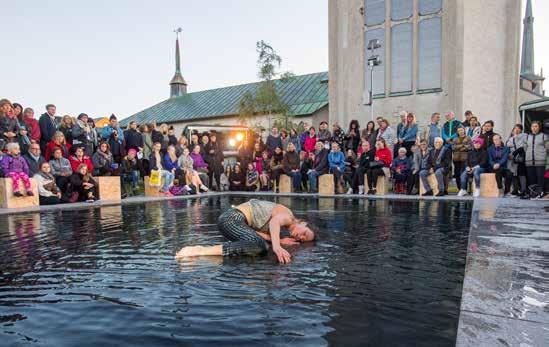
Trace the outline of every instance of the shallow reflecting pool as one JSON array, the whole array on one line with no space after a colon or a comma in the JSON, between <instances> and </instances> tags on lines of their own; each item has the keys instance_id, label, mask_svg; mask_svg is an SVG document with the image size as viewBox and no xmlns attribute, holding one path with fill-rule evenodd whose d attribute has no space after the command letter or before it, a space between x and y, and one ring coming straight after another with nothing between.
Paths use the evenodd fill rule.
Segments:
<instances>
[{"instance_id":1,"label":"shallow reflecting pool","mask_svg":"<svg viewBox=\"0 0 549 347\"><path fill-rule=\"evenodd\" d=\"M282 345L341 346L454 345L457 327L472 202L281 198L276 200L290 207L297 216L307 218L320 226L321 234L316 243L292 248L293 262L285 266L277 264L273 256L257 258L202 258L180 263L174 260L174 253L184 245L209 244L223 241L216 229L216 217L228 206L245 201L245 197L232 196L162 202L0 217L0 288L0 340L3 345L36 344L52 346L93 345L214 345L249 346Z\"/></svg>"}]
</instances>

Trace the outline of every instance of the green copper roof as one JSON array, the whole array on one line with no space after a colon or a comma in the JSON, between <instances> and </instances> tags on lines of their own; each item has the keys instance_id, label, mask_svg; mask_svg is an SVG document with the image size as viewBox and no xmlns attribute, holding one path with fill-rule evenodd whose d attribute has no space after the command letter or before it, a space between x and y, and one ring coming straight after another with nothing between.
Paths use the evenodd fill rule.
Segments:
<instances>
[{"instance_id":1,"label":"green copper roof","mask_svg":"<svg viewBox=\"0 0 549 347\"><path fill-rule=\"evenodd\" d=\"M254 92L258 88L259 82L189 93L182 96L168 99L122 120L120 125L125 126L134 119L139 124L147 123L155 121L159 123L170 123L193 120L200 120L217 117L230 116L238 114L240 100L246 91ZM290 106L290 113L295 116L308 115L317 111L328 104L328 72L317 73L297 76L285 83L275 81L277 89L285 102Z\"/></svg>"}]
</instances>

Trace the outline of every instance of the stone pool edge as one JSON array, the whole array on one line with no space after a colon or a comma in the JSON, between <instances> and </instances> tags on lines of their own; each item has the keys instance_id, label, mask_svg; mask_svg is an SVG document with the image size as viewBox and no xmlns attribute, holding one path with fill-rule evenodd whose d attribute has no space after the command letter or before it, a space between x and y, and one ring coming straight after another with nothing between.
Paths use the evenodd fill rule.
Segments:
<instances>
[{"instance_id":1,"label":"stone pool edge","mask_svg":"<svg viewBox=\"0 0 549 347\"><path fill-rule=\"evenodd\" d=\"M492 346L496 345L517 346L541 346L549 341L549 312L545 309L549 304L549 298L545 297L549 290L549 281L535 281L532 273L544 273L544 263L548 263L549 237L549 200L535 201L521 200L519 205L513 203L513 199L477 199L474 204L472 213L463 286L456 346ZM538 290L531 289L537 286Z\"/></svg>"}]
</instances>

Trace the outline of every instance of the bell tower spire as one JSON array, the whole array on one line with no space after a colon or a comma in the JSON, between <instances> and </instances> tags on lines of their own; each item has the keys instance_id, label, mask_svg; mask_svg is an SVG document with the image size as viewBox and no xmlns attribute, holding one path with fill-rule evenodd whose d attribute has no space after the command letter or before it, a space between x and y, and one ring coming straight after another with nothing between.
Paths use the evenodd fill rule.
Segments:
<instances>
[{"instance_id":1,"label":"bell tower spire","mask_svg":"<svg viewBox=\"0 0 549 347\"><path fill-rule=\"evenodd\" d=\"M531 0L527 0L525 16L523 22L524 27L523 32L522 54L521 61L521 75L535 75L534 54L534 41L533 24L534 20Z\"/></svg>"},{"instance_id":2,"label":"bell tower spire","mask_svg":"<svg viewBox=\"0 0 549 347\"><path fill-rule=\"evenodd\" d=\"M187 84L182 75L181 76L180 57L179 39L179 35L182 31L181 27L173 31L176 33L175 66L175 73L170 83L170 98L181 96L187 93Z\"/></svg>"}]
</instances>

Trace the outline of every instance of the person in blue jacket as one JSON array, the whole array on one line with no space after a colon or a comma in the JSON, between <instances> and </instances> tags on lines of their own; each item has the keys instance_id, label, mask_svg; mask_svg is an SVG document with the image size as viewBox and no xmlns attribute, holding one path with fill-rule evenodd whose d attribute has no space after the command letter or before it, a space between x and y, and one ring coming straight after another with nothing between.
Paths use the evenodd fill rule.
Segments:
<instances>
[{"instance_id":1,"label":"person in blue jacket","mask_svg":"<svg viewBox=\"0 0 549 347\"><path fill-rule=\"evenodd\" d=\"M110 139L113 132L117 132L118 137L117 138L117 142L118 140L121 145L123 143L124 139L124 133L120 127L118 123L117 117L113 114L112 114L109 119L109 124L103 127L101 134L102 139L106 140L107 141Z\"/></svg>"},{"instance_id":2,"label":"person in blue jacket","mask_svg":"<svg viewBox=\"0 0 549 347\"><path fill-rule=\"evenodd\" d=\"M336 188L342 183L342 178L345 171L345 156L341 150L338 143L334 142L331 147L333 147L328 155L329 172L334 175L334 182Z\"/></svg>"},{"instance_id":3,"label":"person in blue jacket","mask_svg":"<svg viewBox=\"0 0 549 347\"><path fill-rule=\"evenodd\" d=\"M451 147L454 139L458 137L457 129L462 126L461 122L456 119L454 112L450 111L445 116L447 121L442 128L441 135L446 147Z\"/></svg>"},{"instance_id":4,"label":"person in blue jacket","mask_svg":"<svg viewBox=\"0 0 549 347\"><path fill-rule=\"evenodd\" d=\"M412 146L416 144L417 137L418 131L418 126L416 122L416 116L412 113L408 113L406 117L405 124L401 129L398 135L398 139L399 143L398 148L406 148L406 155L409 159L413 154L411 150ZM398 150L397 153L398 156Z\"/></svg>"},{"instance_id":5,"label":"person in blue jacket","mask_svg":"<svg viewBox=\"0 0 549 347\"><path fill-rule=\"evenodd\" d=\"M503 189L503 184L502 180L505 179L505 184L504 195L507 195L510 191L513 176L512 172L508 169L507 164L510 152L510 148L503 144L501 136L498 134L494 134L492 139L494 143L488 149L488 161L490 168L491 172L495 173L498 189Z\"/></svg>"}]
</instances>

